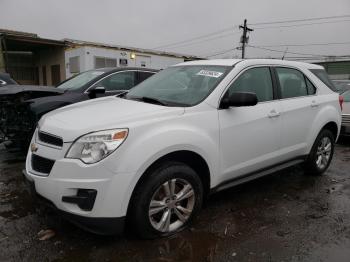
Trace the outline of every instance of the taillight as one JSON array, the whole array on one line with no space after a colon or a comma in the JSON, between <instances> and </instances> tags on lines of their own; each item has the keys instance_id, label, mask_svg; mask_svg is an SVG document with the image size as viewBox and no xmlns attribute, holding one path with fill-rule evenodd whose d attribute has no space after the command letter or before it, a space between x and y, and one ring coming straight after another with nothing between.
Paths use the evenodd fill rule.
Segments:
<instances>
[{"instance_id":1,"label":"taillight","mask_svg":"<svg viewBox=\"0 0 350 262\"><path fill-rule=\"evenodd\" d=\"M341 110L343 110L343 104L344 100L343 96L340 95L339 98L339 102Z\"/></svg>"}]
</instances>

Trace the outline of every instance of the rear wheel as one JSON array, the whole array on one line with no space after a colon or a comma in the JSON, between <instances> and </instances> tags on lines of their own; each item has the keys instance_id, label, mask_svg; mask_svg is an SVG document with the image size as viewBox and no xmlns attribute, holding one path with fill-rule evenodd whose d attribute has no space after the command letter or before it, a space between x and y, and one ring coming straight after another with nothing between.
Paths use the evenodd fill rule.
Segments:
<instances>
[{"instance_id":1,"label":"rear wheel","mask_svg":"<svg viewBox=\"0 0 350 262\"><path fill-rule=\"evenodd\" d=\"M146 238L154 238L160 236L169 236L186 228L190 223L201 208L203 196L203 190L201 180L193 169L184 164L176 162L167 162L155 169L148 175L147 180L137 186L135 190L128 216L133 230L141 237Z\"/></svg>"},{"instance_id":2,"label":"rear wheel","mask_svg":"<svg viewBox=\"0 0 350 262\"><path fill-rule=\"evenodd\" d=\"M333 156L335 139L333 134L330 130L324 129L320 133L316 139L306 162L306 170L308 174L317 175L322 175L326 171L330 164Z\"/></svg>"}]
</instances>

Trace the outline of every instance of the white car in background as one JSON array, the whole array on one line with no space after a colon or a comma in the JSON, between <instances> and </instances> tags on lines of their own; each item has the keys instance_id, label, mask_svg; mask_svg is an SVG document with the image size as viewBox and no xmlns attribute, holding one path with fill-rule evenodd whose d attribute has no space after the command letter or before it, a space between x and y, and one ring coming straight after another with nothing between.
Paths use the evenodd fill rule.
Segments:
<instances>
[{"instance_id":1,"label":"white car in background","mask_svg":"<svg viewBox=\"0 0 350 262\"><path fill-rule=\"evenodd\" d=\"M350 136L350 90L349 90L342 93L341 94L343 101L342 112L342 116L341 133L339 133L343 136Z\"/></svg>"},{"instance_id":2,"label":"white car in background","mask_svg":"<svg viewBox=\"0 0 350 262\"><path fill-rule=\"evenodd\" d=\"M31 183L36 193L73 222L93 232L103 234L113 234L122 232L125 222L141 237L150 238L170 235L187 227L200 210L204 199L211 193L257 178L287 167L304 162L307 174L321 175L326 171L332 159L335 141L339 135L341 123L341 108L339 96L327 86L327 75L321 66L296 62L252 59L248 60L215 60L187 62L167 68L141 83L124 96L102 98L65 107L49 113L42 118L33 137L31 147L27 155L25 176ZM41 134L45 134L45 141L40 140Z\"/></svg>"},{"instance_id":3,"label":"white car in background","mask_svg":"<svg viewBox=\"0 0 350 262\"><path fill-rule=\"evenodd\" d=\"M342 117L342 123L340 135L343 136L350 136L350 80L333 80L334 88L333 90L339 93L341 96L343 100Z\"/></svg>"}]
</instances>

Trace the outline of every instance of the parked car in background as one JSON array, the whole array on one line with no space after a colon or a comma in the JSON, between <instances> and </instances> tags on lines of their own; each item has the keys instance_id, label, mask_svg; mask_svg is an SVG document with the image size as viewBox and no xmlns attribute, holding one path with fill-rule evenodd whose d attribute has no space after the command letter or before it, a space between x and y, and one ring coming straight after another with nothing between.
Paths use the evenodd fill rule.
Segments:
<instances>
[{"instance_id":1,"label":"parked car in background","mask_svg":"<svg viewBox=\"0 0 350 262\"><path fill-rule=\"evenodd\" d=\"M342 118L341 133L339 133L343 136L350 136L350 80L333 80L334 88L335 86L335 91L339 93L342 97L343 101L342 110Z\"/></svg>"},{"instance_id":2,"label":"parked car in background","mask_svg":"<svg viewBox=\"0 0 350 262\"><path fill-rule=\"evenodd\" d=\"M350 88L349 90L342 93L341 94L341 95L343 98L342 119L342 124L341 131L341 135L346 136L350 136Z\"/></svg>"},{"instance_id":3,"label":"parked car in background","mask_svg":"<svg viewBox=\"0 0 350 262\"><path fill-rule=\"evenodd\" d=\"M187 227L200 210L204 199L211 193L254 179L299 163L305 163L306 174L321 175L326 171L332 159L335 142L340 132L341 114L339 94L335 93L318 77L319 73L325 73L322 67L318 65L278 60L223 60L194 61L171 66L143 82L124 95L104 98L72 105L51 112L42 117L34 134L27 157L25 175L36 194L64 216L84 228L99 234L116 234L123 230L125 222L141 237L152 238L171 235Z\"/></svg>"},{"instance_id":4,"label":"parked car in background","mask_svg":"<svg viewBox=\"0 0 350 262\"><path fill-rule=\"evenodd\" d=\"M0 73L0 87L2 87L8 85L16 85L17 83L16 81L11 78L9 74L5 73Z\"/></svg>"},{"instance_id":5,"label":"parked car in background","mask_svg":"<svg viewBox=\"0 0 350 262\"><path fill-rule=\"evenodd\" d=\"M350 80L333 80L333 82L337 92L340 93L342 93L348 90L350 90Z\"/></svg>"},{"instance_id":6,"label":"parked car in background","mask_svg":"<svg viewBox=\"0 0 350 262\"><path fill-rule=\"evenodd\" d=\"M61 83L55 88L51 87L29 86L13 86L5 87L0 89L0 129L6 138L2 138L7 140L6 144L8 148L18 148L27 149L32 134L37 123L41 116L48 112L58 108L78 102L104 96L116 95L128 91L128 90L157 72L157 70L142 68L129 68L106 68L87 71L79 74Z\"/></svg>"}]
</instances>

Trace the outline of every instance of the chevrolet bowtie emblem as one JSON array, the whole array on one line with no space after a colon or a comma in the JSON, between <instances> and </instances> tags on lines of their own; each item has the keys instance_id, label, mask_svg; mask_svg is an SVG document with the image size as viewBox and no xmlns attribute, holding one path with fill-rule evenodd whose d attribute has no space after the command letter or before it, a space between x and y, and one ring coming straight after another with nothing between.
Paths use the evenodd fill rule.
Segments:
<instances>
[{"instance_id":1,"label":"chevrolet bowtie emblem","mask_svg":"<svg viewBox=\"0 0 350 262\"><path fill-rule=\"evenodd\" d=\"M33 151L33 153L36 152L38 150L38 146L34 143L32 143L30 147L32 153Z\"/></svg>"}]
</instances>

